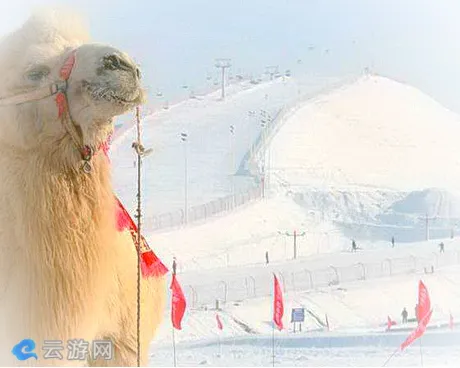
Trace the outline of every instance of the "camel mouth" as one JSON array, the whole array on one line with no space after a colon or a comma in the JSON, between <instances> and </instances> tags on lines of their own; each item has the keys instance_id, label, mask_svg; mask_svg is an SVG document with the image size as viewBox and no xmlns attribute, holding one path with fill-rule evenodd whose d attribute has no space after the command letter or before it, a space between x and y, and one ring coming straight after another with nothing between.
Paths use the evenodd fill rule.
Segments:
<instances>
[{"instance_id":1,"label":"camel mouth","mask_svg":"<svg viewBox=\"0 0 460 368\"><path fill-rule=\"evenodd\" d=\"M86 92L93 101L97 103L98 102L112 103L118 106L129 108L144 103L144 93L142 89L136 86L135 88L129 89L112 88L111 86L102 86L97 84L85 83L85 81L83 85Z\"/></svg>"},{"instance_id":2,"label":"camel mouth","mask_svg":"<svg viewBox=\"0 0 460 368\"><path fill-rule=\"evenodd\" d=\"M114 93L115 94L109 94L105 95L102 99L107 102L110 102L115 103L118 105L125 105L129 107L137 105L141 103L142 103L143 99L140 92L139 94L138 92L137 96L131 97L132 96L127 97L123 95L118 95Z\"/></svg>"}]
</instances>

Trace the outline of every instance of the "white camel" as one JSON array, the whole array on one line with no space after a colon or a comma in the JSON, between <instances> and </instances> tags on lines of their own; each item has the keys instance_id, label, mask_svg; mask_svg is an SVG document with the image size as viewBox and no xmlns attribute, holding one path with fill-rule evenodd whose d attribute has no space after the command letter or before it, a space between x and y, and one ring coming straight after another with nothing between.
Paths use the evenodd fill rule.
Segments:
<instances>
[{"instance_id":1,"label":"white camel","mask_svg":"<svg viewBox=\"0 0 460 368\"><path fill-rule=\"evenodd\" d=\"M136 366L137 330L137 252L130 232L118 232L116 219L117 203L112 190L109 160L99 149L112 131L112 120L114 116L127 112L143 101L139 69L129 56L113 47L89 42L88 34L72 14L57 12L40 13L34 15L18 30L6 36L0 44L0 365L82 365L86 362L67 359L66 350L62 351L63 359L44 359L42 348L45 340L61 340L64 346L69 339L83 339L87 341L110 339L114 345L114 358L110 361L89 359L89 365ZM165 301L164 277L141 277L141 365L147 365L148 347L161 320ZM13 346L25 338L34 339L38 357L19 362L12 353Z\"/></svg>"}]
</instances>

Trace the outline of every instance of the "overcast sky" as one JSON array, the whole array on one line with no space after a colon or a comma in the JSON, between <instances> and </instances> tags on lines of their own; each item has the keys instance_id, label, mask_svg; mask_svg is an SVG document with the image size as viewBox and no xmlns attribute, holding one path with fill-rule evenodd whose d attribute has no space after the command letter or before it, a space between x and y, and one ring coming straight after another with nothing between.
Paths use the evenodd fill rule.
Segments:
<instances>
[{"instance_id":1,"label":"overcast sky","mask_svg":"<svg viewBox=\"0 0 460 368\"><path fill-rule=\"evenodd\" d=\"M290 69L298 59L306 60L315 58L315 63L304 63L311 73L321 72L321 67L333 65L338 71L357 68L373 63L377 71L415 85L447 106L460 112L460 40L460 0L204 0L65 0L58 3L68 3L88 16L95 41L110 43L129 52L141 63L149 87L153 90L159 89L172 94L185 83L191 86L203 83L207 73L214 75L213 61L217 57L231 57L235 73L263 71L266 65L279 64L282 69ZM44 0L0 1L0 34L8 32L24 22L34 7L58 2ZM319 51L330 48L329 60L325 62ZM310 45L316 46L316 56L307 50Z\"/></svg>"}]
</instances>

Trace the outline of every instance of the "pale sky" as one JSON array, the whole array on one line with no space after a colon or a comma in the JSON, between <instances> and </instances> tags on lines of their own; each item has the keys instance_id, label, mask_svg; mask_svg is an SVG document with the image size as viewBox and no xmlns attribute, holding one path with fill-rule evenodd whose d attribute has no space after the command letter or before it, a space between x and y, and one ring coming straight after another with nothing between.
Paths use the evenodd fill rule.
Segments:
<instances>
[{"instance_id":1,"label":"pale sky","mask_svg":"<svg viewBox=\"0 0 460 368\"><path fill-rule=\"evenodd\" d=\"M70 4L88 17L94 41L110 43L130 53L142 66L147 83L152 91L159 89L170 95L179 92L183 83L194 86L205 82L207 72L215 76L213 64L215 57L232 57L234 72L263 72L266 65L279 64L282 70L293 68L298 58L304 60L306 71L314 74L327 67L339 72L362 69L365 65L374 64L377 71L412 84L434 97L448 107L460 112L460 21L460 0L203 0L71 0L57 1L37 0L1 1L0 8L0 35L22 24L35 6L60 3ZM320 51L330 48L330 61L323 60ZM316 46L316 56L307 50L310 45Z\"/></svg>"}]
</instances>

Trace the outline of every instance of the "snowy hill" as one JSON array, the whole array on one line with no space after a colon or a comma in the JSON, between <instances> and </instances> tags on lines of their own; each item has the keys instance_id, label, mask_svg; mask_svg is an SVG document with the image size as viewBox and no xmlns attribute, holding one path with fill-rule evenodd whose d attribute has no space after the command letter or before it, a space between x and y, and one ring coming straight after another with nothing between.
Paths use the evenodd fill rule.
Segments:
<instances>
[{"instance_id":1,"label":"snowy hill","mask_svg":"<svg viewBox=\"0 0 460 368\"><path fill-rule=\"evenodd\" d=\"M460 135L460 118L415 88L382 77L370 76L362 78L357 82L321 97L303 107L281 129L272 142L270 164L273 175L293 186L341 187L368 186L409 191L435 187L456 190L460 185L460 147L457 140Z\"/></svg>"},{"instance_id":2,"label":"snowy hill","mask_svg":"<svg viewBox=\"0 0 460 368\"><path fill-rule=\"evenodd\" d=\"M151 218L156 215L183 209L185 205L185 176L187 176L187 207L199 205L232 193L232 176L236 192L244 192L254 186L254 179L249 176L234 176L243 157L262 129L258 118L262 109L273 117L287 103L299 95L313 95L345 78L332 76L308 77L302 78L280 78L254 85L249 82L244 82L227 87L225 101L221 101L220 92L216 92L193 99L189 99L172 106L167 110L159 110L144 119L142 128L144 146L153 148L154 153L144 160L143 181L144 208L146 217ZM135 137L135 130L131 128L123 133L115 140L110 153L114 168L115 189L127 207L133 210L135 205L136 181L135 157L131 144ZM181 133L187 133L187 144L181 141ZM234 135L229 131L232 124L234 131Z\"/></svg>"},{"instance_id":3,"label":"snowy hill","mask_svg":"<svg viewBox=\"0 0 460 368\"><path fill-rule=\"evenodd\" d=\"M272 139L267 150L270 196L262 201L201 224L176 231L155 235L155 241L163 245L159 251L169 260L179 255L183 270L223 267L239 264L249 264L263 260L265 251L269 252L273 260L284 260L292 256L292 250L286 246L293 238L282 234L296 230L307 233L305 237L299 238L299 256L340 251L349 249L351 237L358 238L361 247L372 248L388 244L393 235L397 242L411 242L424 240L426 235L425 213L429 216L430 237L449 237L460 232L456 225L460 217L460 205L455 192L422 186L431 184L440 187L456 188L457 179L460 188L460 170L443 173L445 167L456 165L460 156L460 147L455 144L456 133L460 128L457 117L414 88L381 77L367 76L352 84L344 86L309 101L282 122L278 133ZM432 140L438 142L436 150L427 149L427 142ZM430 166L425 156L436 155L437 159ZM411 153L406 156L409 141ZM349 155L360 158L353 162ZM390 137L394 145L387 144ZM445 166L438 162L448 162Z\"/></svg>"},{"instance_id":4,"label":"snowy hill","mask_svg":"<svg viewBox=\"0 0 460 368\"><path fill-rule=\"evenodd\" d=\"M458 199L458 189L460 185L460 147L457 142L460 131L460 118L415 88L378 76L365 76L358 81L317 98L296 111L273 138L264 158L268 166L270 181L273 191L285 188L298 204L310 212L314 212L317 219L332 221L348 237L357 237L363 240L384 240L395 236L402 241L419 241L426 237L426 216L430 217L430 235L436 237L447 237L458 232L457 225L460 218L460 203Z\"/></svg>"},{"instance_id":5,"label":"snowy hill","mask_svg":"<svg viewBox=\"0 0 460 368\"><path fill-rule=\"evenodd\" d=\"M175 335L183 348L192 343L201 347L182 355L183 363L224 365L208 358L216 356L215 302L219 303L226 328L223 343L245 359L235 364L252 365L248 352L264 363L267 338L270 334L271 274L276 271L286 292L285 324L289 325L289 308L302 305L309 310L304 332L309 335L292 342L290 329L281 334L289 358L289 349L307 343L317 343L323 357L332 340L324 332L324 317L327 313L336 333L335 341L354 347L356 339L394 347L405 335L382 336L386 315L398 316L403 305L410 311L415 301L416 281L422 276L433 291L434 323L444 325L450 310L457 316L460 312L455 282L460 258L460 241L448 237L459 232L456 227L460 214L457 187L460 183L459 156L460 150L454 142L460 127L457 117L416 89L381 77L367 76L298 105L290 105L297 97L298 82L277 80L245 91L236 91L224 103L211 94L200 100L188 101L155 116L156 125L145 125L145 142L158 148L157 153L148 158L144 167L147 217L152 216L158 207L164 210L182 207L184 150L177 135L184 129L193 137L187 146L190 163L190 202L197 203L218 198L231 192L231 178L261 129L248 112L262 108L274 115L284 107L284 113L255 156L260 169L264 164L268 178L265 198L212 217L202 222L162 232L146 232L148 239L164 262L171 265L173 256L177 257L179 278L189 303L183 330ZM115 177L117 190L125 201L134 197L134 171L127 145L130 132L116 144L113 156L119 172ZM151 363L168 364L171 352L169 313L167 309L164 323L153 346L154 352ZM229 140L228 127L233 123L238 131L247 131L242 140ZM251 176L240 176L237 186L242 191L254 184ZM203 354L203 345L212 350L205 359L196 362L196 354ZM258 352L247 347L247 338L264 348ZM358 253L349 251L352 237L358 241ZM446 245L446 254L438 254L440 237ZM318 340L301 340L317 332ZM389 243L392 236L396 238L395 249ZM431 241L425 241L428 225ZM297 235L294 256L293 232ZM450 339L444 327L443 339ZM271 261L266 265L265 251ZM290 113L285 106L295 106ZM235 351L235 344L245 347ZM305 356L297 364L305 364Z\"/></svg>"}]
</instances>

